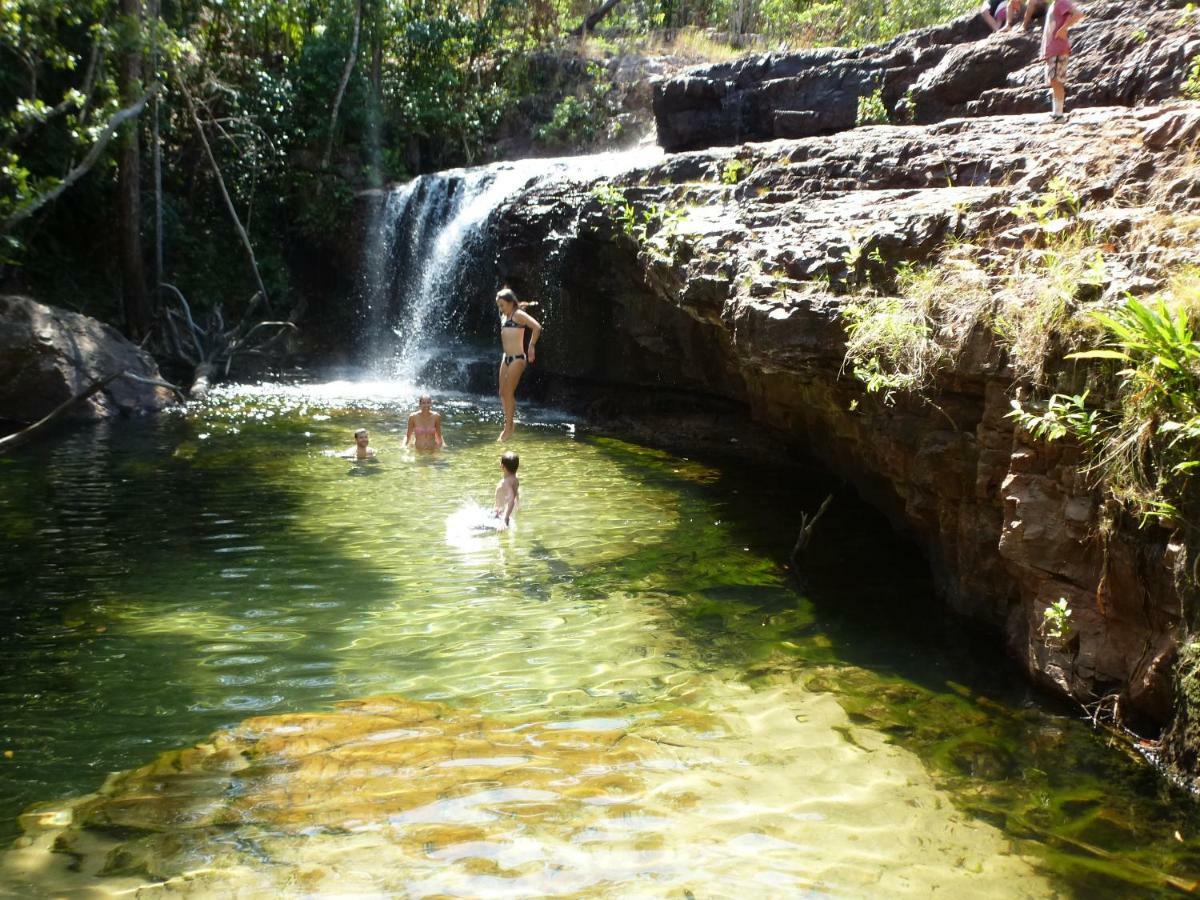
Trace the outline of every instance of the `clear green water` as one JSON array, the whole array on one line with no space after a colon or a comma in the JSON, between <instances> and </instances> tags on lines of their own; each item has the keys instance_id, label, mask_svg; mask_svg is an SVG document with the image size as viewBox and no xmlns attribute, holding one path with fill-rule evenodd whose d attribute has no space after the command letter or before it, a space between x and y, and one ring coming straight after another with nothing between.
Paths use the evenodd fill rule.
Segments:
<instances>
[{"instance_id":1,"label":"clear green water","mask_svg":"<svg viewBox=\"0 0 1200 900\"><path fill-rule=\"evenodd\" d=\"M623 815L621 828L656 832L655 850L601 842L607 823L557 823L554 836L539 832L541 863L510 881L461 873L464 895L554 894L544 871L574 871L569 893L671 895L684 871L724 895L926 896L936 887L962 895L1121 897L1172 891L1162 876L1200 878L1200 822L1192 803L1074 719L1033 702L1006 664L941 614L914 554L844 491L821 524L803 595L783 565L802 509L813 509L829 488L816 476L700 462L589 434L584 426L551 414L519 431L523 504L516 529L503 534L471 527L498 476L497 413L468 399L441 402L449 452L419 457L398 448L411 397L388 385L333 385L233 388L188 415L74 431L0 461L0 595L7 627L0 635L0 750L0 828L13 839L18 813L29 804L97 790L107 773L132 768L253 715L324 709L343 699L395 693L525 723L617 722L632 730L676 710L702 712L721 724L698 736L690 752L643 766L639 816ZM381 457L373 465L328 458L359 424L370 428Z\"/></svg>"}]
</instances>

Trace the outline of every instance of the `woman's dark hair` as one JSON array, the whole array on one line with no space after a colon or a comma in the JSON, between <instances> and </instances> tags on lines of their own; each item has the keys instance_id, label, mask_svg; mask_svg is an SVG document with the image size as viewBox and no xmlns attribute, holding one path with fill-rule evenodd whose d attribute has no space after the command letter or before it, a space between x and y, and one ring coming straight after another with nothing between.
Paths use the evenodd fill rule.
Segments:
<instances>
[{"instance_id":1,"label":"woman's dark hair","mask_svg":"<svg viewBox=\"0 0 1200 900\"><path fill-rule=\"evenodd\" d=\"M519 466L519 456L517 452L513 451L506 451L501 458L501 465L510 473L515 475Z\"/></svg>"},{"instance_id":2,"label":"woman's dark hair","mask_svg":"<svg viewBox=\"0 0 1200 900\"><path fill-rule=\"evenodd\" d=\"M496 299L511 303L518 309L522 309L539 304L535 301L520 301L515 292L507 285L503 285L496 295Z\"/></svg>"},{"instance_id":3,"label":"woman's dark hair","mask_svg":"<svg viewBox=\"0 0 1200 900\"><path fill-rule=\"evenodd\" d=\"M519 308L521 304L516 294L512 289L505 285L497 293L496 298L512 304Z\"/></svg>"}]
</instances>

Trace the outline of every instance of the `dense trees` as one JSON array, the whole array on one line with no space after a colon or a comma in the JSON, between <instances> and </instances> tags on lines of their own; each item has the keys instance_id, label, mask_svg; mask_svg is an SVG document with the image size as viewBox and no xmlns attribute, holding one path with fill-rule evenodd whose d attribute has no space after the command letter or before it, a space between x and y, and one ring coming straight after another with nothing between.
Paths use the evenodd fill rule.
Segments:
<instances>
[{"instance_id":1,"label":"dense trees","mask_svg":"<svg viewBox=\"0 0 1200 900\"><path fill-rule=\"evenodd\" d=\"M287 248L328 239L342 221L353 190L437 168L481 161L502 133L542 136L551 117L531 121L521 99L543 88L529 52L547 47L572 52L570 33L605 6L602 29L627 37L683 28L710 28L720 33L758 31L793 40L861 41L954 12L923 0L903 0L901 18L881 0L823 4L805 0L320 0L0 0L0 275L4 288L30 286L46 300L120 320L136 336L148 330L160 296L157 281L171 281L199 304L245 305L255 293L289 302ZM595 67L578 67L594 98Z\"/></svg>"}]
</instances>

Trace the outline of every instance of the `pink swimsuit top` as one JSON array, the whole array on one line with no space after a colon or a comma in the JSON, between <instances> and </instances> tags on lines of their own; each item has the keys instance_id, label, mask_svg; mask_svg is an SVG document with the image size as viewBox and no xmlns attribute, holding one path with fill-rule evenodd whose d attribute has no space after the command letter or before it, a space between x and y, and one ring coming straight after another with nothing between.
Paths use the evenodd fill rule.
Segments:
<instances>
[{"instance_id":1,"label":"pink swimsuit top","mask_svg":"<svg viewBox=\"0 0 1200 900\"><path fill-rule=\"evenodd\" d=\"M432 426L414 426L414 435L432 435L436 433L436 428Z\"/></svg>"}]
</instances>

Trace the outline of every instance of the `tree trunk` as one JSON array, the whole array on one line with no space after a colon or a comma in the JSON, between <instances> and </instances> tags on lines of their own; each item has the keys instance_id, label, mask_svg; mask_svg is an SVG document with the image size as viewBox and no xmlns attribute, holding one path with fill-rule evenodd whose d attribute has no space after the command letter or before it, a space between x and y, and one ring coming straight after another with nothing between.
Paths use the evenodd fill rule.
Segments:
<instances>
[{"instance_id":1,"label":"tree trunk","mask_svg":"<svg viewBox=\"0 0 1200 900\"><path fill-rule=\"evenodd\" d=\"M155 245L154 250L154 273L151 292L151 309L156 315L160 307L161 285L164 277L163 205L159 98L156 94L152 100L152 140L153 144ZM153 36L153 46L151 64L153 80L158 81L158 30L161 12L160 0L151 0Z\"/></svg>"},{"instance_id":2,"label":"tree trunk","mask_svg":"<svg viewBox=\"0 0 1200 900\"><path fill-rule=\"evenodd\" d=\"M622 0L606 0L600 8L586 17L582 23L574 28L569 33L574 36L582 36L592 31Z\"/></svg>"},{"instance_id":3,"label":"tree trunk","mask_svg":"<svg viewBox=\"0 0 1200 900\"><path fill-rule=\"evenodd\" d=\"M184 96L189 114L211 167L226 208L245 251L263 303L270 309L270 299L262 279L248 234L243 226L227 189L219 166L205 132L194 102L181 74L176 69L176 79Z\"/></svg>"},{"instance_id":4,"label":"tree trunk","mask_svg":"<svg viewBox=\"0 0 1200 900\"><path fill-rule=\"evenodd\" d=\"M359 40L363 10L363 0L357 0L351 46L338 89L335 96L331 114L328 138L322 160L322 168L327 168L331 158L338 114L351 75L357 58Z\"/></svg>"},{"instance_id":5,"label":"tree trunk","mask_svg":"<svg viewBox=\"0 0 1200 900\"><path fill-rule=\"evenodd\" d=\"M118 221L124 314L127 330L136 341L142 339L151 328L152 314L146 288L141 233L139 124L134 118L125 125L120 141L118 157ZM119 87L122 106L128 107L135 103L141 93L142 57L136 42L140 40L142 29L142 13L141 0L121 0L122 15L128 19L135 44L122 50L119 66Z\"/></svg>"}]
</instances>

